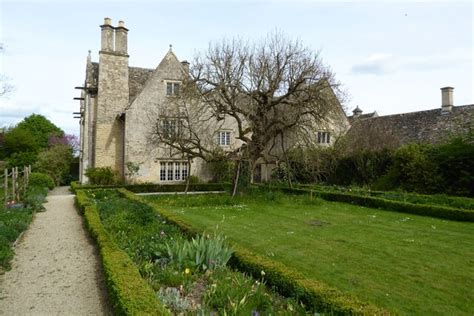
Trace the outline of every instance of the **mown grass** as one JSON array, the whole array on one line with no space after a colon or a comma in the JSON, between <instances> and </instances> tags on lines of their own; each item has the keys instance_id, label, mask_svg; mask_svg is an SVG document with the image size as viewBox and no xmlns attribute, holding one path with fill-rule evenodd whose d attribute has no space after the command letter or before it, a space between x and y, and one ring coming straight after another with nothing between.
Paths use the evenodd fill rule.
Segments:
<instances>
[{"instance_id":1,"label":"mown grass","mask_svg":"<svg viewBox=\"0 0 474 316\"><path fill-rule=\"evenodd\" d=\"M377 197L392 200L412 203L417 204L438 205L468 210L474 210L474 198L453 196L449 196L444 194L438 194L430 195L411 193L399 191L373 191L359 187L328 186L326 185L301 185L298 187L309 188L316 190L326 191L345 192L360 195Z\"/></svg>"},{"instance_id":2,"label":"mown grass","mask_svg":"<svg viewBox=\"0 0 474 316\"><path fill-rule=\"evenodd\" d=\"M180 260L174 250L182 248L186 238L178 228L168 222L151 207L145 204L128 199L115 190L93 190L85 192L97 208L102 224L113 242L127 254L134 261L142 276L156 292L157 297L175 314L194 315L226 314L231 315L248 315L255 314L270 315L295 313L304 315L305 309L294 300L285 298L266 288L265 284L246 275L223 266L218 267L214 264L206 262L208 268L204 271L193 264L194 260ZM170 251L174 254L171 258ZM211 237L208 241L215 238Z\"/></svg>"},{"instance_id":3,"label":"mown grass","mask_svg":"<svg viewBox=\"0 0 474 316\"><path fill-rule=\"evenodd\" d=\"M260 193L234 199L224 195L204 196L150 196L146 198L157 206L175 212L184 220L201 229L211 229L217 226L232 241L296 269L311 279L323 281L360 299L402 314L460 314L473 315L474 308L474 225L472 224L379 210L299 196L271 193Z\"/></svg>"}]
</instances>

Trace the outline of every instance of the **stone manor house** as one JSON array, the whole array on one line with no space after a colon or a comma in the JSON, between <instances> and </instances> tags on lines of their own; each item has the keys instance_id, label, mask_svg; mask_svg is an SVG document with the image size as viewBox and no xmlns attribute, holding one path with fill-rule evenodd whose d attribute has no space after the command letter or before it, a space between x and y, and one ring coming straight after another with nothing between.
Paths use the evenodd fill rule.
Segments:
<instances>
[{"instance_id":1,"label":"stone manor house","mask_svg":"<svg viewBox=\"0 0 474 316\"><path fill-rule=\"evenodd\" d=\"M202 180L209 180L211 176L205 162L200 159L193 159L190 166L183 154L164 145L150 142L150 127L156 123L150 113L159 111L162 123L170 129L177 129L180 121L171 111L170 97L179 92L180 84L189 73L189 62L180 61L170 49L155 69L130 67L127 45L128 30L120 20L117 27L112 26L110 18L105 18L101 30L101 49L99 53L99 62L92 62L90 54L87 58L85 85L75 89L81 89L81 97L75 99L80 100L80 183L87 183L86 170L93 167L111 167L123 177L127 176L127 163L139 164L139 170L134 179L138 182L175 183L185 180L190 174L198 176ZM346 133L367 140L371 137L362 137L370 130L374 131L373 135L381 135L395 139L398 145L412 141L440 141L448 132L467 133L472 127L474 105L460 106L453 107L453 87L442 88L442 107L434 110L379 117L376 112L364 115L358 106L348 118L337 100L335 114L327 120L328 124L314 128L314 142L324 146L331 145L336 138ZM234 151L243 145L237 138L236 123L228 118L222 118L212 123L213 129L207 131L209 139L224 151ZM266 181L270 179L271 171L275 164L268 162L257 164L258 181ZM370 141L363 146L371 146Z\"/></svg>"}]
</instances>

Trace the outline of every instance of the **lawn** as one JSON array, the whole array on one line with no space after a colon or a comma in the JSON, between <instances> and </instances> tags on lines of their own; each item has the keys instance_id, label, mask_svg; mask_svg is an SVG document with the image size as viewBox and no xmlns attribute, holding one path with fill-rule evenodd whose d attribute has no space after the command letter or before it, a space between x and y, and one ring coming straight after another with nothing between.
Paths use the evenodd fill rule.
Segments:
<instances>
[{"instance_id":1,"label":"lawn","mask_svg":"<svg viewBox=\"0 0 474 316\"><path fill-rule=\"evenodd\" d=\"M217 226L232 241L298 270L311 279L323 281L360 299L402 314L460 314L473 315L474 308L474 224L432 218L373 209L300 196L289 196L279 193L261 193L232 200L227 195L199 196L150 196L146 198L157 206L175 212L184 220L198 228L211 231Z\"/></svg>"}]
</instances>

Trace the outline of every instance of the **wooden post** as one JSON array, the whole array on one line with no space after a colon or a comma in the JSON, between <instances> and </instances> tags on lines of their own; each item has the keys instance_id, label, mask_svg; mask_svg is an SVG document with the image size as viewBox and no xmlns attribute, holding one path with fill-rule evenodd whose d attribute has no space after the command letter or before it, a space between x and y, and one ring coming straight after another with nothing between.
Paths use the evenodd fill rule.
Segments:
<instances>
[{"instance_id":1,"label":"wooden post","mask_svg":"<svg viewBox=\"0 0 474 316\"><path fill-rule=\"evenodd\" d=\"M12 198L14 199L16 194L15 189L16 185L15 184L16 180L15 177L15 168L12 168Z\"/></svg>"},{"instance_id":2,"label":"wooden post","mask_svg":"<svg viewBox=\"0 0 474 316\"><path fill-rule=\"evenodd\" d=\"M15 167L15 192L14 197L15 201L18 201L19 199L19 176L18 167Z\"/></svg>"},{"instance_id":3,"label":"wooden post","mask_svg":"<svg viewBox=\"0 0 474 316\"><path fill-rule=\"evenodd\" d=\"M4 201L5 205L7 204L8 200L8 169L4 169Z\"/></svg>"}]
</instances>

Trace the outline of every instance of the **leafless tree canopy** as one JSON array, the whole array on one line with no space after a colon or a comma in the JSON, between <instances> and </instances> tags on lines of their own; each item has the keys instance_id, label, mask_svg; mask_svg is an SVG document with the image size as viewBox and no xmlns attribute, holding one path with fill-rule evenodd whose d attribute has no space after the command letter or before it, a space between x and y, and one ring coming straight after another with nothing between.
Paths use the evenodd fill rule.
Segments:
<instances>
[{"instance_id":1,"label":"leafless tree canopy","mask_svg":"<svg viewBox=\"0 0 474 316\"><path fill-rule=\"evenodd\" d=\"M0 97L6 96L7 95L13 91L13 86L8 82L8 78L3 74L0 73ZM2 43L0 43L0 54L3 54L4 48L4 44Z\"/></svg>"},{"instance_id":2,"label":"leafless tree canopy","mask_svg":"<svg viewBox=\"0 0 474 316\"><path fill-rule=\"evenodd\" d=\"M275 144L275 139L283 139L284 134L300 135L304 132L314 131L314 127L324 125L331 111L335 111L337 100L334 93L339 91L331 72L322 62L319 54L305 47L298 40L291 40L279 33L275 33L254 45L240 40L226 40L210 45L205 53L197 56L193 62L190 72L174 101L177 113L181 113L180 119L183 130L171 138L167 130L167 125L157 125L155 133L160 141L193 157L200 157L206 160L216 152L215 142L203 140L204 135L223 119L235 121L238 132L235 138L244 142L253 168L259 158L264 158L266 151Z\"/></svg>"},{"instance_id":3,"label":"leafless tree canopy","mask_svg":"<svg viewBox=\"0 0 474 316\"><path fill-rule=\"evenodd\" d=\"M211 45L205 54L196 58L192 66L191 75L202 101L210 106L215 117L230 116L237 122L238 128L237 138L243 141L247 146L251 160L256 161L274 138L288 131L316 125L323 122L334 108L334 99L329 96L330 87L337 90L332 74L328 67L324 66L318 54L302 46L299 41L291 40L276 32L257 44L252 45L239 40L225 41Z\"/></svg>"}]
</instances>

